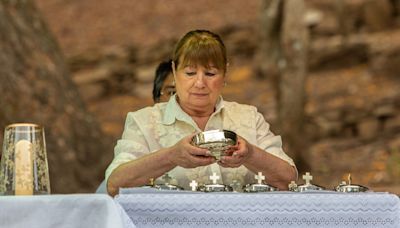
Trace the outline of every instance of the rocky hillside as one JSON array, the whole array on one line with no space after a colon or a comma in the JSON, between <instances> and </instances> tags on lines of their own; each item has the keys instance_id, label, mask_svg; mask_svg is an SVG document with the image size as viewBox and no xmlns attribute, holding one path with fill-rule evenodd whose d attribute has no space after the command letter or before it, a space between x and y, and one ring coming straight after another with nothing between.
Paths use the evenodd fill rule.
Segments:
<instances>
[{"instance_id":1,"label":"rocky hillside","mask_svg":"<svg viewBox=\"0 0 400 228\"><path fill-rule=\"evenodd\" d=\"M231 61L227 86L224 91L225 99L256 105L273 126L276 119L274 89L267 75L256 74L260 63L255 60L260 48L260 14L262 6L262 0L247 1L231 0L228 5L222 1L201 0L188 3L182 0L163 1L159 0L135 1L120 0L110 1L62 1L38 0L38 5L63 49L73 77L90 109L100 120L103 130L115 140L120 136L126 113L152 104L151 91L154 71L157 64L168 57L176 40L188 30L196 28L209 29L221 34L226 43ZM305 153L316 183L331 188L340 182L348 173L352 173L354 182L369 186L374 189L400 193L400 96L400 28L399 24L400 1L378 0L361 0L325 1L309 0L307 17L310 21L311 44L307 85L306 123L304 139L308 144L308 149ZM112 157L112 150L107 156Z\"/></svg>"}]
</instances>

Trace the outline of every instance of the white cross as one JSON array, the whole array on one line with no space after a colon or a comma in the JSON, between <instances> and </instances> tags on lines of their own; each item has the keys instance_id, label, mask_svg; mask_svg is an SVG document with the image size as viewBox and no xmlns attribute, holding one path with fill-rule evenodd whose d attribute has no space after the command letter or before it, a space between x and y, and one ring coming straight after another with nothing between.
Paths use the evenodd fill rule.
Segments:
<instances>
[{"instance_id":1,"label":"white cross","mask_svg":"<svg viewBox=\"0 0 400 228\"><path fill-rule=\"evenodd\" d=\"M166 174L163 174L165 175L161 178L166 182L164 183L169 184L172 179L167 172Z\"/></svg>"},{"instance_id":2,"label":"white cross","mask_svg":"<svg viewBox=\"0 0 400 228\"><path fill-rule=\"evenodd\" d=\"M303 177L303 180L305 180L307 185L311 183L309 182L313 179L313 175L312 177L309 172L305 172L307 173L301 177Z\"/></svg>"},{"instance_id":3,"label":"white cross","mask_svg":"<svg viewBox=\"0 0 400 228\"><path fill-rule=\"evenodd\" d=\"M258 184L262 184L262 181L265 180L265 176L262 175L262 172L258 172L258 173L259 174L255 175L255 179L257 179Z\"/></svg>"},{"instance_id":4,"label":"white cross","mask_svg":"<svg viewBox=\"0 0 400 228\"><path fill-rule=\"evenodd\" d=\"M217 175L215 174L217 173L213 172L213 175L209 177L212 181L214 183L212 184L217 184L217 180L221 178Z\"/></svg>"},{"instance_id":5,"label":"white cross","mask_svg":"<svg viewBox=\"0 0 400 228\"><path fill-rule=\"evenodd\" d=\"M197 189L198 183L194 180L193 179L191 183L190 184L191 189L192 187L192 191L196 191Z\"/></svg>"}]
</instances>

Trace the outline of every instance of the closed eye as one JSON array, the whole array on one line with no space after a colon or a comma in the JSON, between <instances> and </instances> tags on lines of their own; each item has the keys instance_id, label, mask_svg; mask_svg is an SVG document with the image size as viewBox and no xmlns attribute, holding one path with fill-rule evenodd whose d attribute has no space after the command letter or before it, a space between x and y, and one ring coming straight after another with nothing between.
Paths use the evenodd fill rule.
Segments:
<instances>
[{"instance_id":1,"label":"closed eye","mask_svg":"<svg viewBox=\"0 0 400 228\"><path fill-rule=\"evenodd\" d=\"M191 76L193 76L197 73L195 72L186 72L186 75Z\"/></svg>"},{"instance_id":2,"label":"closed eye","mask_svg":"<svg viewBox=\"0 0 400 228\"><path fill-rule=\"evenodd\" d=\"M209 77L215 76L217 74L210 72L206 72L205 75Z\"/></svg>"}]
</instances>

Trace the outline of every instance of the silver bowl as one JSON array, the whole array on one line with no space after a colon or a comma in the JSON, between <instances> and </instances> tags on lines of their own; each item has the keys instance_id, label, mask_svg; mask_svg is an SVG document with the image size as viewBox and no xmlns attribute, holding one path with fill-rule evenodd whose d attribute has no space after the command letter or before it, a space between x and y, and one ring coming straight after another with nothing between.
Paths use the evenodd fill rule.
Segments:
<instances>
[{"instance_id":1,"label":"silver bowl","mask_svg":"<svg viewBox=\"0 0 400 228\"><path fill-rule=\"evenodd\" d=\"M230 186L219 184L209 184L207 185L203 185L199 187L198 186L198 191L207 192L232 192L233 190L234 189Z\"/></svg>"},{"instance_id":2,"label":"silver bowl","mask_svg":"<svg viewBox=\"0 0 400 228\"><path fill-rule=\"evenodd\" d=\"M352 193L357 192L365 192L369 191L369 188L364 186L351 184L341 184L335 188L335 191L340 192Z\"/></svg>"},{"instance_id":3,"label":"silver bowl","mask_svg":"<svg viewBox=\"0 0 400 228\"><path fill-rule=\"evenodd\" d=\"M225 153L227 149L231 146L236 145L237 141L237 136L235 132L227 130L211 130L209 131L201 132L196 135L192 138L192 145L202 148L208 149L214 157L218 160L220 160L221 156L226 156L227 154Z\"/></svg>"},{"instance_id":4,"label":"silver bowl","mask_svg":"<svg viewBox=\"0 0 400 228\"><path fill-rule=\"evenodd\" d=\"M325 188L321 186L316 185L308 183L306 183L306 184L298 186L294 191L298 192L302 192L317 191L325 190Z\"/></svg>"},{"instance_id":5,"label":"silver bowl","mask_svg":"<svg viewBox=\"0 0 400 228\"><path fill-rule=\"evenodd\" d=\"M265 184L248 184L244 186L243 191L249 193L265 192L269 192L278 191L279 189L273 186L272 186Z\"/></svg>"},{"instance_id":6,"label":"silver bowl","mask_svg":"<svg viewBox=\"0 0 400 228\"><path fill-rule=\"evenodd\" d=\"M183 188L179 186L173 185L167 183L165 184L161 184L155 185L155 188L161 190L171 190L180 191L184 190Z\"/></svg>"}]
</instances>

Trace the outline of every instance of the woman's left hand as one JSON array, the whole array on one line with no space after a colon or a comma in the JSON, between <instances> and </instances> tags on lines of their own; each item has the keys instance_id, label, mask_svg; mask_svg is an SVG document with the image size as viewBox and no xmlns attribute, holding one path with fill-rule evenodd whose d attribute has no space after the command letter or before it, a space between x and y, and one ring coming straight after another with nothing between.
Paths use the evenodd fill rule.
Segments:
<instances>
[{"instance_id":1,"label":"woman's left hand","mask_svg":"<svg viewBox=\"0 0 400 228\"><path fill-rule=\"evenodd\" d=\"M231 156L223 156L219 162L218 160L218 164L223 167L228 168L235 168L240 166L244 164L250 155L253 151L253 146L249 143L243 138L239 136L238 137L238 141L237 145L233 146L229 149L228 148L228 153L231 153Z\"/></svg>"}]
</instances>

